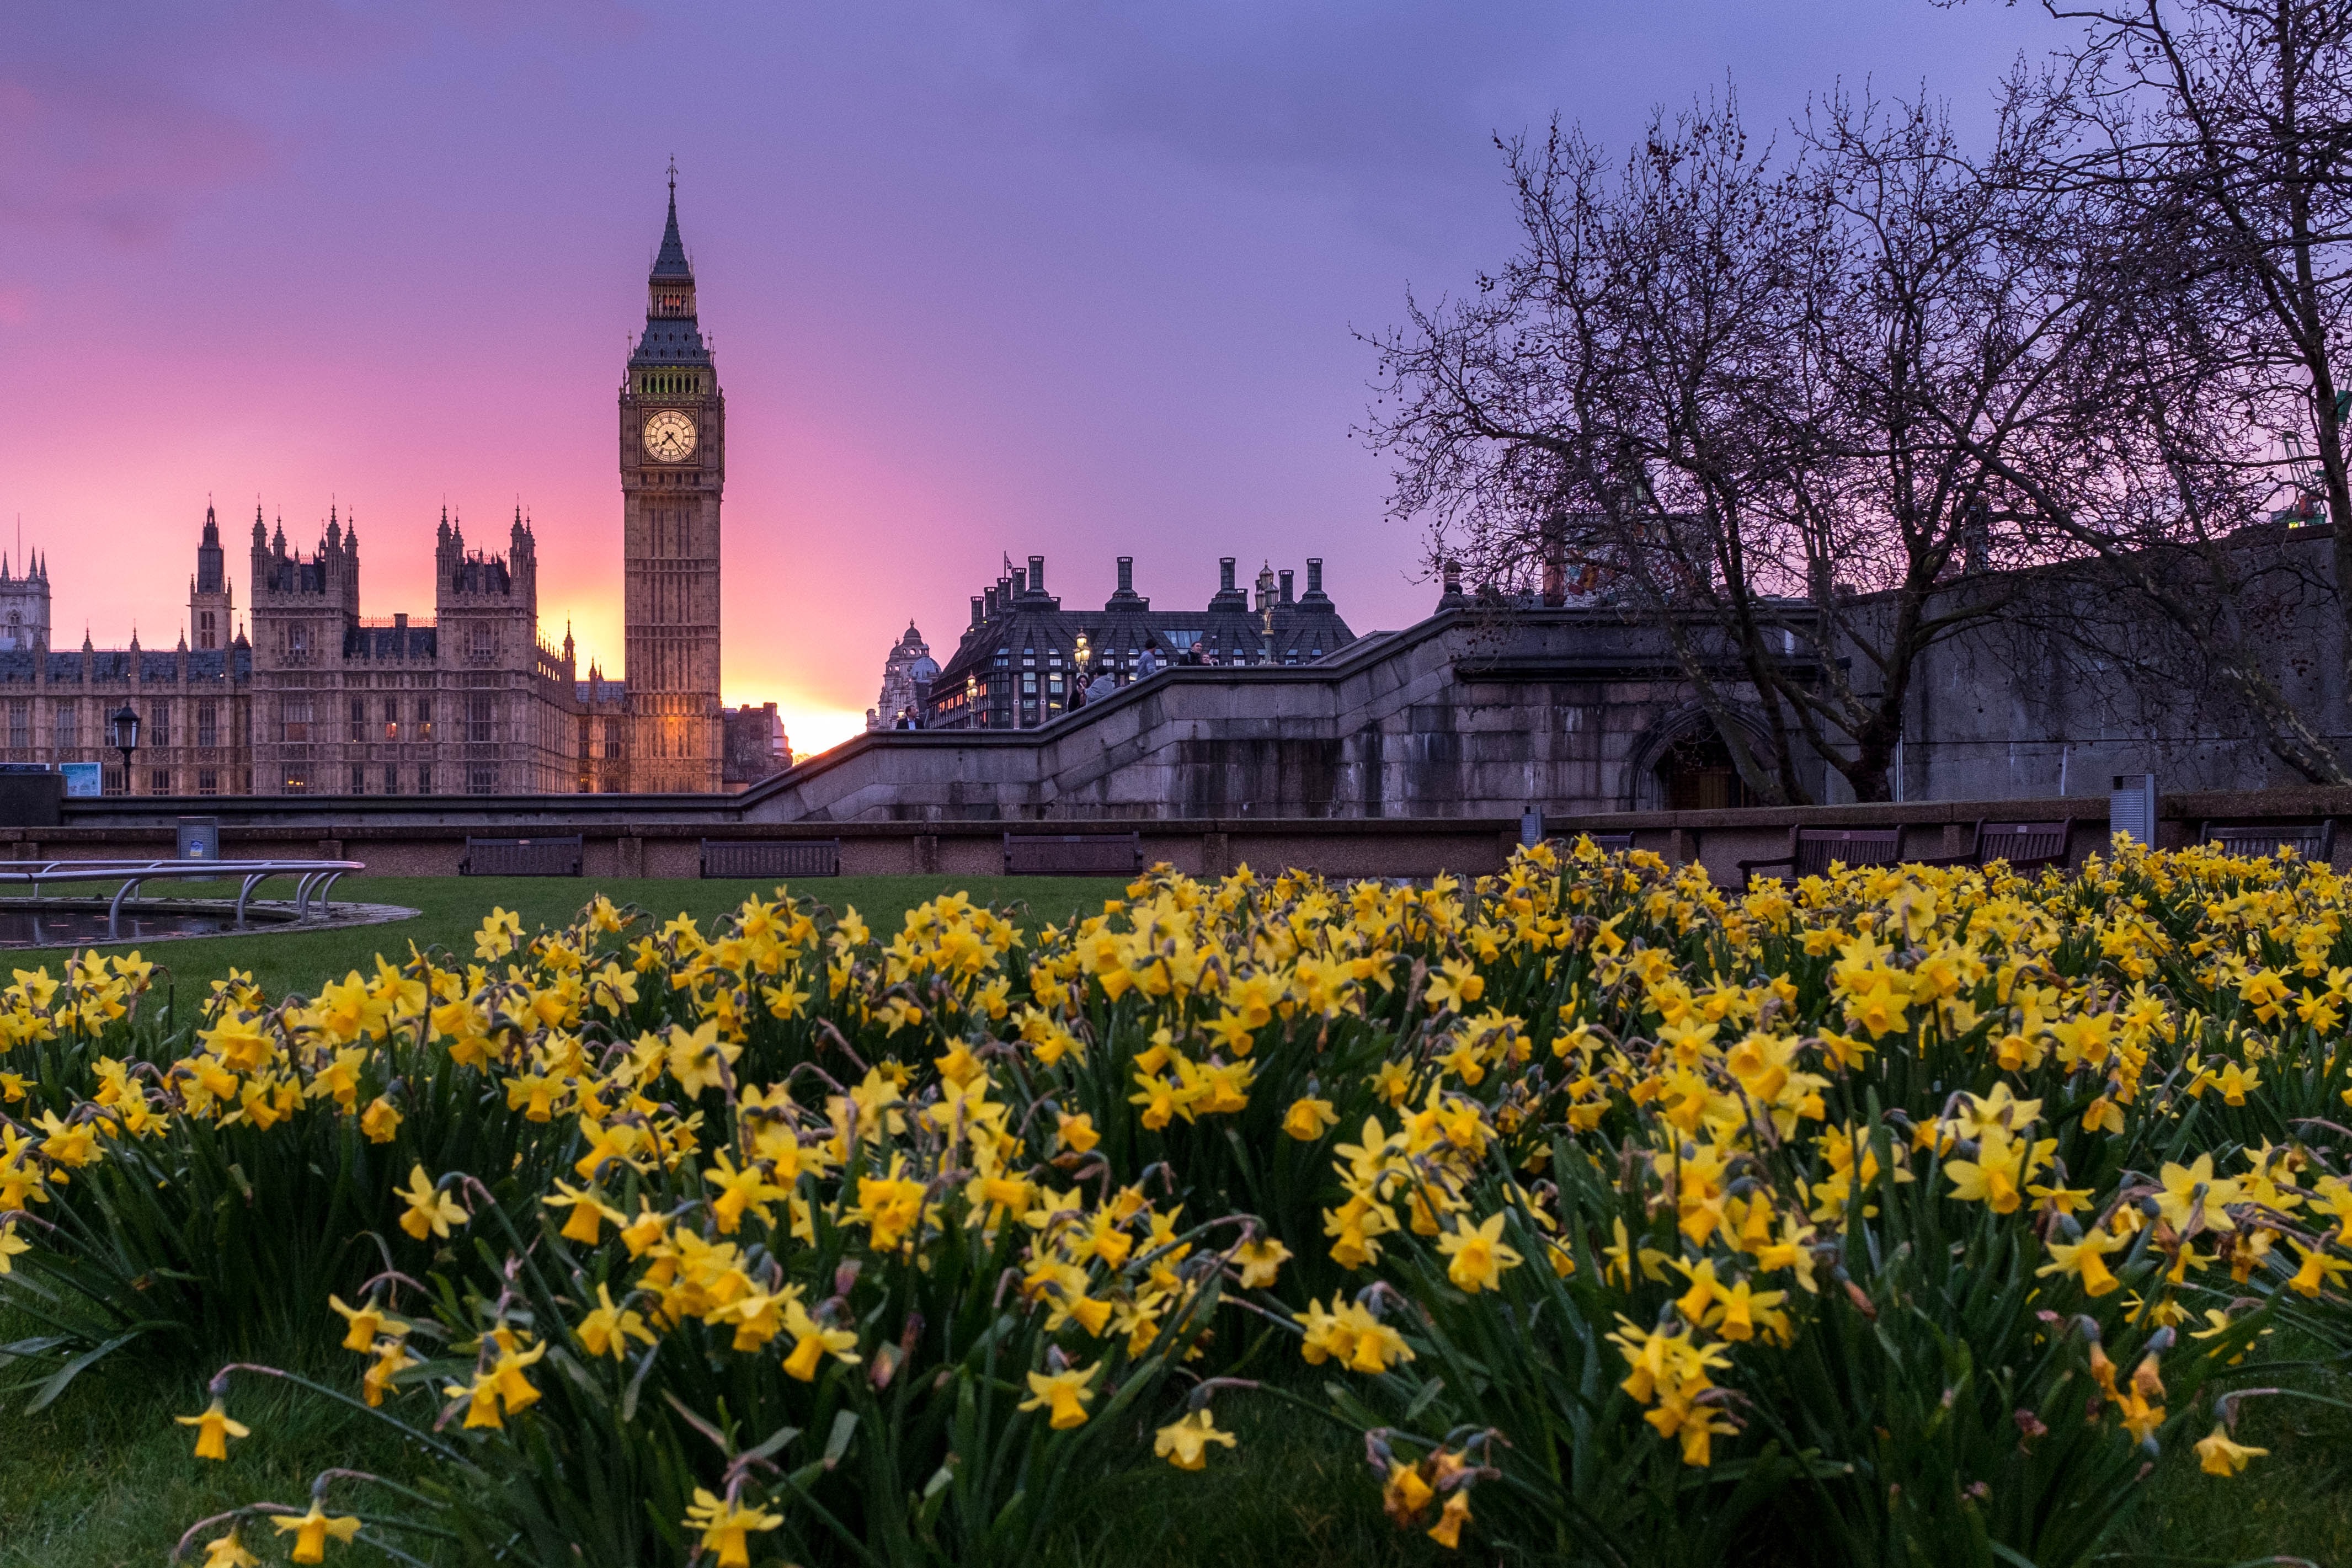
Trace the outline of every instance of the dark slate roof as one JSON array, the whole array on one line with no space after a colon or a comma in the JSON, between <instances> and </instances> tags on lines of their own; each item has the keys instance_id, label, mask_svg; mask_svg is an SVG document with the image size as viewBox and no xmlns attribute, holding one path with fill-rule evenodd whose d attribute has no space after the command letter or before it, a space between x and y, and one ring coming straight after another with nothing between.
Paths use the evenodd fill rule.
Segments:
<instances>
[{"instance_id":1,"label":"dark slate roof","mask_svg":"<svg viewBox=\"0 0 2352 1568\"><path fill-rule=\"evenodd\" d=\"M476 594L486 593L504 595L512 593L511 578L506 560L501 557L487 557L478 552L460 561L453 571L447 586L456 592Z\"/></svg>"},{"instance_id":2,"label":"dark slate roof","mask_svg":"<svg viewBox=\"0 0 2352 1568\"><path fill-rule=\"evenodd\" d=\"M707 366L712 360L694 318L649 318L643 335L630 360L631 369L685 364Z\"/></svg>"},{"instance_id":3,"label":"dark slate roof","mask_svg":"<svg viewBox=\"0 0 2352 1568\"><path fill-rule=\"evenodd\" d=\"M650 280L682 279L691 282L693 275L684 250L677 220L674 182L670 189L666 226L656 258L649 276Z\"/></svg>"},{"instance_id":4,"label":"dark slate roof","mask_svg":"<svg viewBox=\"0 0 2352 1568\"><path fill-rule=\"evenodd\" d=\"M346 628L343 648L344 657L376 659L432 658L437 654L437 631L436 627L406 626L373 627L353 626Z\"/></svg>"},{"instance_id":5,"label":"dark slate roof","mask_svg":"<svg viewBox=\"0 0 2352 1568\"><path fill-rule=\"evenodd\" d=\"M266 568L267 585L271 591L281 593L322 594L327 590L324 563L317 561L304 561L296 556L272 560Z\"/></svg>"},{"instance_id":6,"label":"dark slate roof","mask_svg":"<svg viewBox=\"0 0 2352 1568\"><path fill-rule=\"evenodd\" d=\"M1014 600L1013 608L967 630L933 680L932 691L943 697L961 687L969 675L987 675L1002 648L1016 671L1026 651L1034 647L1042 663L1051 648L1062 652L1065 668L1075 667L1076 638L1082 632L1087 636L1094 668L1101 669L1106 654L1150 651L1160 667L1179 663L1192 648L1212 653L1221 667L1265 663L1265 628L1258 614L1244 607L1187 611L1117 608L1063 610L1057 598L1024 595ZM1276 604L1274 620L1274 663L1303 665L1354 641L1355 635L1328 601Z\"/></svg>"},{"instance_id":7,"label":"dark slate roof","mask_svg":"<svg viewBox=\"0 0 2352 1568\"><path fill-rule=\"evenodd\" d=\"M625 681L606 679L595 680L583 679L575 683L575 694L578 701L593 706L616 705L625 702L626 689Z\"/></svg>"},{"instance_id":8,"label":"dark slate roof","mask_svg":"<svg viewBox=\"0 0 2352 1568\"><path fill-rule=\"evenodd\" d=\"M251 677L250 647L191 652L185 653L190 680L218 682L226 677L240 682ZM142 681L167 685L177 681L180 652L141 649L138 656ZM128 649L96 650L90 658L95 680L129 683L131 656ZM32 650L0 650L0 683L33 684L38 658ZM47 653L47 679L54 685L79 685L82 678L82 654L78 651Z\"/></svg>"}]
</instances>

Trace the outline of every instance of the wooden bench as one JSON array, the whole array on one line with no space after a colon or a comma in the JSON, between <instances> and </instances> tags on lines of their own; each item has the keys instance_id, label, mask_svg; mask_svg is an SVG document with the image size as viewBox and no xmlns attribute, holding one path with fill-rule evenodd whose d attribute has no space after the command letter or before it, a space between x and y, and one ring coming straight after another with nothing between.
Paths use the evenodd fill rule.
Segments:
<instances>
[{"instance_id":1,"label":"wooden bench","mask_svg":"<svg viewBox=\"0 0 2352 1568\"><path fill-rule=\"evenodd\" d=\"M2023 873L2054 866L2063 868L2069 863L2069 822L2064 820L2043 822L2006 822L1980 819L1976 825L1971 849L1958 856L1928 858L1916 862L1922 865L1981 867L1999 861L2007 863L2012 871Z\"/></svg>"},{"instance_id":2,"label":"wooden bench","mask_svg":"<svg viewBox=\"0 0 2352 1568\"><path fill-rule=\"evenodd\" d=\"M2278 847L2292 847L2304 861L2327 864L2333 859L2334 819L2325 821L2275 824L2229 824L2209 821L2200 824L2199 841L2216 844L2233 857L2258 858L2273 854Z\"/></svg>"},{"instance_id":3,"label":"wooden bench","mask_svg":"<svg viewBox=\"0 0 2352 1568\"><path fill-rule=\"evenodd\" d=\"M1003 835L1003 862L1005 875L1130 876L1143 868L1139 832L1118 834Z\"/></svg>"},{"instance_id":4,"label":"wooden bench","mask_svg":"<svg viewBox=\"0 0 2352 1568\"><path fill-rule=\"evenodd\" d=\"M761 879L838 876L840 872L840 842L837 838L815 839L726 840L704 838L699 845L699 873L702 878Z\"/></svg>"},{"instance_id":5,"label":"wooden bench","mask_svg":"<svg viewBox=\"0 0 2352 1568\"><path fill-rule=\"evenodd\" d=\"M583 837L578 835L533 837L467 837L459 869L460 875L519 877L577 877L583 875Z\"/></svg>"},{"instance_id":6,"label":"wooden bench","mask_svg":"<svg viewBox=\"0 0 2352 1568\"><path fill-rule=\"evenodd\" d=\"M1790 868L1789 877L1771 879L1801 880L1806 877L1824 874L1833 860L1850 866L1891 864L1900 859L1900 827L1872 828L1808 827L1791 827L1788 853L1782 856L1738 861L1743 885L1753 885L1758 868L1782 866Z\"/></svg>"}]
</instances>

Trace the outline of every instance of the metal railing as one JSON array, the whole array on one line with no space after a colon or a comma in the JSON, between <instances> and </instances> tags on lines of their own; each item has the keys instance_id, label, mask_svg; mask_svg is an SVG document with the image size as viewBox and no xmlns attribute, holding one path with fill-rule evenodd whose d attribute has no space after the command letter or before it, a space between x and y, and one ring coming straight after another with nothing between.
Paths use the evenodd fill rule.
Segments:
<instances>
[{"instance_id":1,"label":"metal railing","mask_svg":"<svg viewBox=\"0 0 2352 1568\"><path fill-rule=\"evenodd\" d=\"M247 910L254 889L269 877L296 877L295 923L307 922L314 899L322 917L331 913L328 897L333 883L346 873L364 869L364 863L352 860L235 859L206 860L173 858L148 860L56 860L21 867L0 861L0 887L28 885L38 899L43 882L121 881L110 901L109 937L118 936L121 909L143 883L150 880L242 879L235 907L236 930L247 930Z\"/></svg>"}]
</instances>

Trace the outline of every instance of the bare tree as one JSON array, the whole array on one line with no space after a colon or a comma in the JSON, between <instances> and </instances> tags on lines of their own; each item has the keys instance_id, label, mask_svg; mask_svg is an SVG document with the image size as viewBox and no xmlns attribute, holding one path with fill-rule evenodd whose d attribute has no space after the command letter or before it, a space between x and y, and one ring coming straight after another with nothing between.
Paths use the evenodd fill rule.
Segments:
<instances>
[{"instance_id":1,"label":"bare tree","mask_svg":"<svg viewBox=\"0 0 2352 1568\"><path fill-rule=\"evenodd\" d=\"M2350 783L2321 703L2288 694L2281 631L2310 628L2302 605L2326 604L2352 651L2352 507L2347 507L2343 426L2347 408L2332 348L2344 325L2352 239L2352 5L2339 0L2043 0L2052 16L2083 24L2082 41L2037 73L2021 68L2005 84L2005 116L2045 126L2034 160L2005 172L2042 206L2043 266L2080 303L2062 356L2036 391L2037 416L2023 436L2000 444L1954 426L2032 558L2095 567L2071 596L2091 613L2053 620L2053 633L2149 683L2144 708L2178 690L2169 669L2222 695L2245 730L2305 780ZM2325 518L2344 526L2292 539L2293 525ZM2161 645L2171 651L2147 663L2121 651ZM2106 616L2101 591L2118 593L2124 616Z\"/></svg>"},{"instance_id":2,"label":"bare tree","mask_svg":"<svg viewBox=\"0 0 2352 1568\"><path fill-rule=\"evenodd\" d=\"M2327 730L2330 715L2299 706L2283 688L2277 633L2291 604L2325 601L2352 649L2352 492L2347 489L2345 426L2352 403L2336 352L2352 293L2352 3L2342 0L2043 0L2051 16L2083 25L2082 41L2040 74L2016 73L2008 87L2065 132L2046 165L2027 176L2063 196L2089 238L2075 259L2103 302L2096 331L2061 388L2071 437L1991 465L2048 536L2091 558L2184 643L2204 679L2232 697L2274 755L2313 782L2352 783ZM2304 565L2315 551L2286 537L2294 523L2331 521L2324 572Z\"/></svg>"},{"instance_id":3,"label":"bare tree","mask_svg":"<svg viewBox=\"0 0 2352 1568\"><path fill-rule=\"evenodd\" d=\"M1556 600L1570 588L1604 590L1662 635L1750 787L1767 800L1802 799L1789 713L1748 676L1762 617L1722 615L1719 588L1744 599L1757 584L1742 558L1752 475L1770 464L1771 422L1753 416L1797 323L1790 317L1793 205L1763 160L1753 156L1730 105L1654 121L1645 143L1612 179L1598 149L1556 124L1541 145L1506 142L1524 247L1470 299L1426 308L1409 298L1410 326L1381 339L1384 403L1370 434L1398 458L1396 505L1433 517L1440 556L1463 555L1489 587L1538 591ZM1768 740L1760 752L1748 744L1737 689L1743 685L1760 701Z\"/></svg>"},{"instance_id":4,"label":"bare tree","mask_svg":"<svg viewBox=\"0 0 2352 1568\"><path fill-rule=\"evenodd\" d=\"M2090 199L2070 202L2069 236L2055 242L2088 303L2065 358L2037 390L2037 417L2021 437L1999 448L1958 429L1954 437L1981 459L1989 497L2012 519L2030 555L2044 563L2009 612L2139 686L2138 706L2175 726L2199 726L2207 692L2218 695L2231 731L2252 738L2309 782L2347 783L2319 712L2297 706L2281 679L2294 646L2310 646L2308 605L2334 606L2335 588L2285 519L2263 521L2266 500L2277 489L2273 446L2255 417L2261 405L2224 363L2232 356L2206 297L2210 279L2172 228Z\"/></svg>"},{"instance_id":5,"label":"bare tree","mask_svg":"<svg viewBox=\"0 0 2352 1568\"><path fill-rule=\"evenodd\" d=\"M2313 431L2316 447L2307 466L2292 449L2281 453L2280 482L2315 485L2333 519L2352 523L2344 435L2347 388L2336 350L2352 293L2352 0L2142 0L2101 5L2044 0L2053 16L2082 22L2085 36L2062 71L2043 77L2047 102L2079 121L2080 142L2063 172L2126 211L2126 222L2169 237L2177 257L2192 260L2213 343L2227 346L2208 369L2227 374L2255 416L2271 416L2280 432ZM2352 582L2352 532L2338 531L2335 559L2339 581Z\"/></svg>"},{"instance_id":6,"label":"bare tree","mask_svg":"<svg viewBox=\"0 0 2352 1568\"><path fill-rule=\"evenodd\" d=\"M1464 553L1499 583L1565 578L1566 557L1668 642L1750 786L1766 799L1804 799L1801 750L1826 758L1859 799L1885 799L1906 699L1922 658L1941 640L2000 612L2001 591L1947 592L1960 573L2024 557L2025 537L1987 497L1988 458L2029 438L2050 406L2040 392L2091 317L2074 277L2052 268L2043 237L2065 196L2017 177L2051 157L2048 109L2018 93L2006 101L1993 153L1972 162L1933 109L1833 99L1800 128L1785 157L1751 149L1729 102L1654 119L1644 142L1612 177L1591 144L1557 130L1540 148L1507 143L1524 245L1473 300L1411 310L1411 325L1381 339L1383 402L1370 434L1398 459L1396 505L1433 518L1439 553ZM1745 717L1759 720L1762 747L1748 746Z\"/></svg>"}]
</instances>

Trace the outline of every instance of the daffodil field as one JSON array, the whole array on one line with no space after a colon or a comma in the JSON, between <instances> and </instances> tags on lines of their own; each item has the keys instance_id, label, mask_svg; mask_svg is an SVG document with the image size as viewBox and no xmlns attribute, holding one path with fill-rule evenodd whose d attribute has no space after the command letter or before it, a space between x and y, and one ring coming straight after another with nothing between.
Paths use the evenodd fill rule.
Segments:
<instances>
[{"instance_id":1,"label":"daffodil field","mask_svg":"<svg viewBox=\"0 0 2352 1568\"><path fill-rule=\"evenodd\" d=\"M2114 1551L2158 1479L2224 1489L2264 1451L2236 1435L2251 1401L2324 1398L2299 1372L2352 1357L2352 885L2323 866L2117 847L2074 877L1878 867L1739 895L1643 853L1603 854L1525 850L1503 876L1424 887L1154 871L1102 910L1025 938L1004 914L946 895L885 933L780 890L706 931L596 900L569 928L532 933L494 910L467 955L429 951L283 999L236 979L174 1001L146 961L93 954L0 993L0 1303L38 1332L5 1348L6 1400L44 1405L101 1363L202 1368L213 1397L181 1417L197 1454L235 1467L255 1385L289 1379L369 1413L414 1461L395 1476L331 1468L310 1489L188 1523L184 1561L559 1564L1015 1564L1097 1519L1099 1490L1122 1473L1261 1463L1219 1420L1245 1400L1346 1431L1366 1457L1365 1504L1443 1554L1637 1566L1790 1563L2077 1565Z\"/></svg>"}]
</instances>

